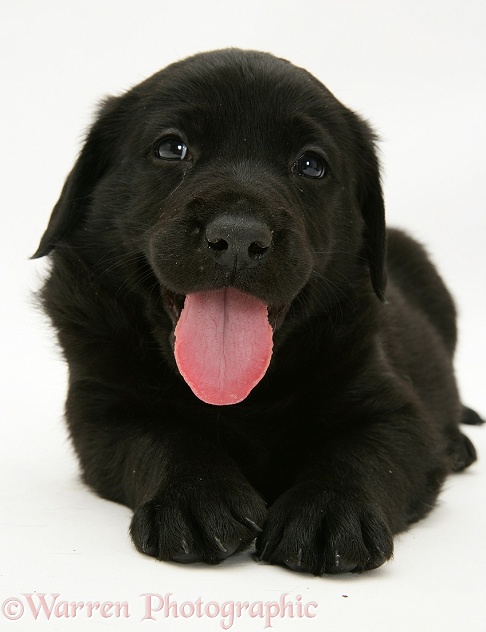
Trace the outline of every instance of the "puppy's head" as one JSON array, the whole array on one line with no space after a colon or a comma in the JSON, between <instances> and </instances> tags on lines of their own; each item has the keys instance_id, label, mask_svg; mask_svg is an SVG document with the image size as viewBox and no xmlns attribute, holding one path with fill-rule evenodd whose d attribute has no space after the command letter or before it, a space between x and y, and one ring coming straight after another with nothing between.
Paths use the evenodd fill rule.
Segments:
<instances>
[{"instance_id":1,"label":"puppy's head","mask_svg":"<svg viewBox=\"0 0 486 632\"><path fill-rule=\"evenodd\" d=\"M175 355L180 371L195 393L207 402L219 404L240 402L263 375L270 360L273 332L286 320L289 308L311 294L318 303L339 301L350 290L367 283L383 299L385 233L383 204L372 134L365 123L339 103L324 86L302 69L267 54L230 50L198 55L172 65L119 97L106 101L89 135L79 158L64 187L35 257L46 255L56 246L69 245L96 268L108 252L119 256L121 265L112 267L113 276L150 300L156 280L175 337ZM143 273L133 273L134 261Z\"/></svg>"}]
</instances>

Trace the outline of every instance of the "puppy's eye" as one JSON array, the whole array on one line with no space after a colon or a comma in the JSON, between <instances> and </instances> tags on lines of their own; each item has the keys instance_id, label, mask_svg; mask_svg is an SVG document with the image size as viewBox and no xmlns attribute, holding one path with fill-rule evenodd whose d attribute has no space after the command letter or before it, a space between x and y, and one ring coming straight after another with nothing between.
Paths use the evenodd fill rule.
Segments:
<instances>
[{"instance_id":1,"label":"puppy's eye","mask_svg":"<svg viewBox=\"0 0 486 632\"><path fill-rule=\"evenodd\" d=\"M322 178L327 171L325 162L321 157L314 153L305 153L294 164L293 169L298 175L316 179Z\"/></svg>"},{"instance_id":2,"label":"puppy's eye","mask_svg":"<svg viewBox=\"0 0 486 632\"><path fill-rule=\"evenodd\" d=\"M188 155L188 147L181 139L175 136L169 136L158 142L155 148L155 153L158 158L171 161L183 161Z\"/></svg>"}]
</instances>

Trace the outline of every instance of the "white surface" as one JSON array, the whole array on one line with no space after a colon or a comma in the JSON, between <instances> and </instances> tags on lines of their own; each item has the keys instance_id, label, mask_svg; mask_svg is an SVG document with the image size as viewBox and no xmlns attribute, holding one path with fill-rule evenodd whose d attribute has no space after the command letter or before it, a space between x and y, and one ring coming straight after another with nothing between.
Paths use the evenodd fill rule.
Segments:
<instances>
[{"instance_id":1,"label":"white surface","mask_svg":"<svg viewBox=\"0 0 486 632\"><path fill-rule=\"evenodd\" d=\"M22 598L24 613L16 622L0 613L0 630L265 630L266 620L246 613L232 623L229 617L208 617L226 602L278 602L286 592L297 614L298 594L315 618L291 618L289 609L272 621L273 630L360 631L360 632L479 632L485 630L486 428L465 428L483 457L465 474L450 477L436 511L396 542L395 560L369 575L316 578L254 563L247 554L215 568L162 564L135 553L126 534L130 515L126 508L96 498L77 482L77 468L62 423L65 369L42 317L31 308L29 293L37 284L45 262L29 262L99 98L109 92L120 92L169 63L197 51L233 46L271 51L313 71L343 101L370 119L383 138L381 146L389 223L405 227L427 244L456 298L460 311L460 342L456 367L465 402L486 416L485 339L486 4L482 0L211 1L4 0L0 8L0 58L2 59L0 190L1 230L1 500L0 606L9 598ZM59 594L58 602L126 602L119 619L111 609L34 619L23 593ZM186 616L145 620L144 598L139 595L171 593Z\"/></svg>"}]
</instances>

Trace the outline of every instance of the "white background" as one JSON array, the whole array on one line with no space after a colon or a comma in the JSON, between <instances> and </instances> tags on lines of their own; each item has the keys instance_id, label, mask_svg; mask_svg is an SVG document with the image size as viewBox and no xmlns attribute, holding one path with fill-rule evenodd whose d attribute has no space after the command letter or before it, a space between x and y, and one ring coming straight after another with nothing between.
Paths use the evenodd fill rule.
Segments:
<instances>
[{"instance_id":1,"label":"white background","mask_svg":"<svg viewBox=\"0 0 486 632\"><path fill-rule=\"evenodd\" d=\"M0 11L1 117L0 174L1 238L1 466L1 518L0 601L30 593L60 594L59 600L129 602L130 619L103 618L99 615L34 620L28 609L18 621L9 621L0 613L0 630L221 630L221 619L188 617L143 621L143 593L173 594L176 601L273 601L288 593L288 600L318 603L315 619L276 618L272 628L281 631L440 632L485 631L486 428L465 428L483 456L468 472L449 478L435 512L397 540L394 561L368 575L316 578L254 563L248 553L214 568L159 563L134 551L127 536L130 510L97 498L78 483L77 467L61 420L67 375L46 322L32 307L31 291L38 286L46 262L27 260L35 250L66 175L72 165L98 100L106 94L121 92L167 64L194 52L229 46L271 51L309 69L345 103L368 117L380 134L388 223L406 228L427 245L458 302L460 335L456 367L464 400L486 417L485 285L486 5L483 0L266 1L156 0L2 0ZM235 619L232 630L265 630L262 618Z\"/></svg>"}]
</instances>

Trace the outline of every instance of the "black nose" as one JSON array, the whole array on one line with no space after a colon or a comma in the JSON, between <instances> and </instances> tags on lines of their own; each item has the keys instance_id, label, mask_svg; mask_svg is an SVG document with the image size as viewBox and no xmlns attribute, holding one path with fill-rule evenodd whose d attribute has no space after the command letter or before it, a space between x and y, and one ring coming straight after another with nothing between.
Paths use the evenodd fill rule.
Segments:
<instances>
[{"instance_id":1,"label":"black nose","mask_svg":"<svg viewBox=\"0 0 486 632\"><path fill-rule=\"evenodd\" d=\"M211 252L220 264L231 270L253 267L259 265L268 253L271 247L272 239L272 230L260 219L245 215L229 213L222 213L211 220L206 227L206 240Z\"/></svg>"}]
</instances>

